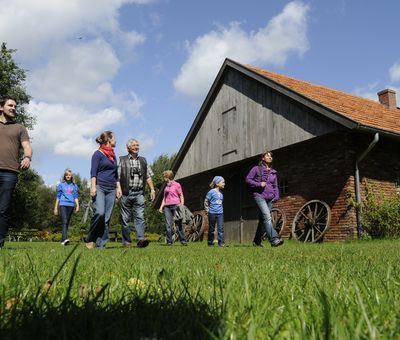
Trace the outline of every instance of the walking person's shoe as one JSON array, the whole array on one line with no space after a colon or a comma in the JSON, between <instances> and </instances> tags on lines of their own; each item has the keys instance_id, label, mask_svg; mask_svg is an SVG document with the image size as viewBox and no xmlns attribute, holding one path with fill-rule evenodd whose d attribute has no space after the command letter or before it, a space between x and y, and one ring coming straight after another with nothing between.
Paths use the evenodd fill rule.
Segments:
<instances>
[{"instance_id":1,"label":"walking person's shoe","mask_svg":"<svg viewBox=\"0 0 400 340\"><path fill-rule=\"evenodd\" d=\"M96 245L95 246L95 242L86 242L85 245L88 249L94 249Z\"/></svg>"},{"instance_id":2,"label":"walking person's shoe","mask_svg":"<svg viewBox=\"0 0 400 340\"><path fill-rule=\"evenodd\" d=\"M257 243L253 241L252 245L253 243L253 247L263 247L262 243Z\"/></svg>"},{"instance_id":3,"label":"walking person's shoe","mask_svg":"<svg viewBox=\"0 0 400 340\"><path fill-rule=\"evenodd\" d=\"M143 240L139 240L137 243L137 247L140 248L144 248L148 246L149 245L149 241L146 239L141 239Z\"/></svg>"},{"instance_id":4,"label":"walking person's shoe","mask_svg":"<svg viewBox=\"0 0 400 340\"><path fill-rule=\"evenodd\" d=\"M65 246L69 244L71 242L69 241L71 240L67 239L63 241L62 240L61 245Z\"/></svg>"},{"instance_id":5,"label":"walking person's shoe","mask_svg":"<svg viewBox=\"0 0 400 340\"><path fill-rule=\"evenodd\" d=\"M282 239L278 239L278 240L272 243L271 244L272 247L277 247L283 245L284 241Z\"/></svg>"}]
</instances>

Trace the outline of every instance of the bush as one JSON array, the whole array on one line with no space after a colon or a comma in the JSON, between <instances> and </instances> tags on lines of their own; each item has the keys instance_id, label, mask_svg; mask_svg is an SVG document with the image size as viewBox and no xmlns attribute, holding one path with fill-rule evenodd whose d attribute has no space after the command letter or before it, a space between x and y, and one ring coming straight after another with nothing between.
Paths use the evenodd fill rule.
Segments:
<instances>
[{"instance_id":1,"label":"bush","mask_svg":"<svg viewBox=\"0 0 400 340\"><path fill-rule=\"evenodd\" d=\"M366 198L364 202L363 213L362 217L364 230L373 238L400 238L400 197L399 195L389 198L384 198L372 193L367 192Z\"/></svg>"}]
</instances>

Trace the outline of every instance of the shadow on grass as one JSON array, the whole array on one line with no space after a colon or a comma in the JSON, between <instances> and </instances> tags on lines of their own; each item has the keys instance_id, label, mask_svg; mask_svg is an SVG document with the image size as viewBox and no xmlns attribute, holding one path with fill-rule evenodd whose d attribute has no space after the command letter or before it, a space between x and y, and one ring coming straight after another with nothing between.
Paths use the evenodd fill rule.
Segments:
<instances>
[{"instance_id":1,"label":"shadow on grass","mask_svg":"<svg viewBox=\"0 0 400 340\"><path fill-rule=\"evenodd\" d=\"M16 298L13 304L0 310L0 339L214 339L218 338L224 328L225 307L217 298L215 294L211 301L206 301L197 293L191 293L187 282L182 281L179 291L173 291L164 277L160 276L158 285L146 291L135 289L117 299L112 297L107 284L93 294L74 298L70 296L79 261L79 256L74 263L66 293L57 302L49 298L49 292L60 273L78 246L75 246L52 279L48 281L48 288L39 287L36 293L22 298ZM1 301L2 307L8 304Z\"/></svg>"},{"instance_id":2,"label":"shadow on grass","mask_svg":"<svg viewBox=\"0 0 400 340\"><path fill-rule=\"evenodd\" d=\"M158 298L133 298L127 301L100 306L96 304L88 303L82 306L77 306L70 302L65 303L58 307L46 306L46 308L38 308L27 303L20 309L14 312L0 331L0 339L206 339L217 338L222 326L222 315L213 311L204 303L191 302L184 298L171 301Z\"/></svg>"}]
</instances>

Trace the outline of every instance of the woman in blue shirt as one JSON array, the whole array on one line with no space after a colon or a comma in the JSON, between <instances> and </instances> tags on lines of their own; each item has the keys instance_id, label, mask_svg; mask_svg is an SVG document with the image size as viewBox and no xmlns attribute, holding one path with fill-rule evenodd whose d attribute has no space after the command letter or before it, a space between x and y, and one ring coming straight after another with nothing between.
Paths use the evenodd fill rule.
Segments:
<instances>
[{"instance_id":1,"label":"woman in blue shirt","mask_svg":"<svg viewBox=\"0 0 400 340\"><path fill-rule=\"evenodd\" d=\"M91 219L89 231L85 239L87 248L91 249L96 247L99 248L104 248L108 240L109 230L109 224L114 204L116 197L120 198L122 194L118 180L117 163L114 148L116 145L116 139L111 131L106 131L96 138L96 142L100 145L99 149L94 152L91 163L91 179L90 194L92 198L92 206L94 214Z\"/></svg>"},{"instance_id":2,"label":"woman in blue shirt","mask_svg":"<svg viewBox=\"0 0 400 340\"><path fill-rule=\"evenodd\" d=\"M225 181L223 177L219 176L215 176L210 184L211 190L207 193L204 204L206 212L208 213L209 226L208 239L208 245L213 247L214 238L215 224L217 224L218 238L218 244L221 248L225 246L224 239L224 227L223 204L223 195L221 191L225 186Z\"/></svg>"},{"instance_id":3,"label":"woman in blue shirt","mask_svg":"<svg viewBox=\"0 0 400 340\"><path fill-rule=\"evenodd\" d=\"M66 246L70 242L67 235L70 221L74 208L77 213L79 209L78 188L74 181L73 176L72 170L68 169L64 173L62 181L57 187L57 196L54 209L54 215L60 214L61 218L62 226L62 235L61 244Z\"/></svg>"}]
</instances>

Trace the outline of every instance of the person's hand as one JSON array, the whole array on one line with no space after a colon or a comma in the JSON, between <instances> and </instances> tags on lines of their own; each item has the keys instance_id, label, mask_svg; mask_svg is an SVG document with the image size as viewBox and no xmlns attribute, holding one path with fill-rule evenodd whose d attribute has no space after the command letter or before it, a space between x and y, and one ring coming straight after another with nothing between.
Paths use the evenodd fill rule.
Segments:
<instances>
[{"instance_id":1,"label":"person's hand","mask_svg":"<svg viewBox=\"0 0 400 340\"><path fill-rule=\"evenodd\" d=\"M158 211L161 213L163 213L163 208L160 207L160 209Z\"/></svg>"},{"instance_id":2,"label":"person's hand","mask_svg":"<svg viewBox=\"0 0 400 340\"><path fill-rule=\"evenodd\" d=\"M119 188L117 188L116 191L116 198L119 199L122 197L122 190Z\"/></svg>"},{"instance_id":3,"label":"person's hand","mask_svg":"<svg viewBox=\"0 0 400 340\"><path fill-rule=\"evenodd\" d=\"M151 190L150 193L151 202L152 201L154 201L155 197L155 190Z\"/></svg>"},{"instance_id":4,"label":"person's hand","mask_svg":"<svg viewBox=\"0 0 400 340\"><path fill-rule=\"evenodd\" d=\"M30 158L26 157L24 157L21 162L20 164L20 168L23 169L28 169L30 166Z\"/></svg>"},{"instance_id":5,"label":"person's hand","mask_svg":"<svg viewBox=\"0 0 400 340\"><path fill-rule=\"evenodd\" d=\"M260 183L261 187L265 188L264 187L266 186L266 182L262 182Z\"/></svg>"},{"instance_id":6,"label":"person's hand","mask_svg":"<svg viewBox=\"0 0 400 340\"><path fill-rule=\"evenodd\" d=\"M76 213L79 212L80 208L79 205L76 205L75 210Z\"/></svg>"},{"instance_id":7,"label":"person's hand","mask_svg":"<svg viewBox=\"0 0 400 340\"><path fill-rule=\"evenodd\" d=\"M55 207L53 212L56 217L58 214L58 209L56 208Z\"/></svg>"},{"instance_id":8,"label":"person's hand","mask_svg":"<svg viewBox=\"0 0 400 340\"><path fill-rule=\"evenodd\" d=\"M97 194L96 187L94 187L90 189L90 195L92 198L96 197Z\"/></svg>"}]
</instances>

